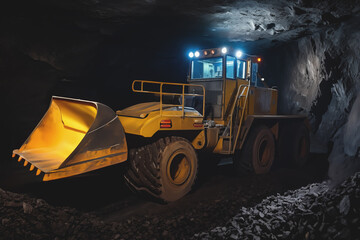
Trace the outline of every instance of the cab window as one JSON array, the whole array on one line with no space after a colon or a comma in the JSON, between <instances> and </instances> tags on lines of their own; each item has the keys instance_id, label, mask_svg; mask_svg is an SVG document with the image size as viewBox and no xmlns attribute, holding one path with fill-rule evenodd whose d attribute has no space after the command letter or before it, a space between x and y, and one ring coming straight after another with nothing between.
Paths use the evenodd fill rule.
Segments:
<instances>
[{"instance_id":1,"label":"cab window","mask_svg":"<svg viewBox=\"0 0 360 240\"><path fill-rule=\"evenodd\" d=\"M245 79L246 77L246 61L241 60L237 60L237 78Z\"/></svg>"},{"instance_id":2,"label":"cab window","mask_svg":"<svg viewBox=\"0 0 360 240\"><path fill-rule=\"evenodd\" d=\"M226 78L230 78L233 79L235 78L234 74L235 70L235 59L236 61L235 57L231 56L226 56Z\"/></svg>"},{"instance_id":3,"label":"cab window","mask_svg":"<svg viewBox=\"0 0 360 240\"><path fill-rule=\"evenodd\" d=\"M219 58L198 59L192 61L191 64L191 79L201 79L218 78L222 78L223 76L223 58L219 57Z\"/></svg>"}]
</instances>

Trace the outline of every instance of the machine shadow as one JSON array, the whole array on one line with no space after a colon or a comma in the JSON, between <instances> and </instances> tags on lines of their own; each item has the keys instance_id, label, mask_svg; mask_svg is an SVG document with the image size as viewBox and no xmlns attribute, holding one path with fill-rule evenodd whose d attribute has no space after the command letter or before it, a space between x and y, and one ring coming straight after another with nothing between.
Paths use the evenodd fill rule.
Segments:
<instances>
[{"instance_id":1,"label":"machine shadow","mask_svg":"<svg viewBox=\"0 0 360 240\"><path fill-rule=\"evenodd\" d=\"M69 178L46 182L41 181L30 174L28 170L21 166L15 161L8 162L0 181L0 187L6 190L19 193L24 193L36 198L42 198L50 204L56 206L64 206L73 207L80 211L89 212L115 207L117 210L131 206L139 206L153 202L132 192L127 186L124 180L123 175L126 167L125 163L119 164L84 174ZM211 190L211 188L226 188L229 184L241 187L250 184L261 184L262 181L273 180L278 184L277 188L284 191L327 179L328 163L326 154L318 154L312 153L307 164L302 169L293 169L280 165L275 165L269 173L262 175L256 175L240 176L236 175L230 160L224 159L216 166L207 167L200 164L199 174L197 181L191 193L178 203L192 201L202 201L205 196L201 196L201 192L209 190L211 192L218 191L215 189ZM203 158L200 162L204 162Z\"/></svg>"}]
</instances>

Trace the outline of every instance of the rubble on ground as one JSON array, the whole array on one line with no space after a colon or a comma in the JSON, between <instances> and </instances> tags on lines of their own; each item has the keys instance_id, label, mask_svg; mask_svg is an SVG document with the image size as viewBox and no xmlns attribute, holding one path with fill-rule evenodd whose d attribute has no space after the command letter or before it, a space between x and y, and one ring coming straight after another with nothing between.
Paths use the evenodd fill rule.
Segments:
<instances>
[{"instance_id":1,"label":"rubble on ground","mask_svg":"<svg viewBox=\"0 0 360 240\"><path fill-rule=\"evenodd\" d=\"M253 207L242 207L238 213L223 226L215 228L206 232L202 232L194 235L193 239L360 239L360 171L335 188L330 188L327 182L311 184L296 190L288 191L286 193L269 196ZM98 217L89 213L84 213L70 207L55 207L40 199L32 198L26 195L9 192L0 189L0 239L30 239L34 240L49 239L169 239L185 239L202 222L195 219L186 220L193 210L184 212L184 219L175 219L159 216L154 217L130 218L123 222L104 222ZM209 205L208 212L202 212L215 218L219 217L214 214ZM217 201L212 204L222 204ZM198 215L193 213L192 218Z\"/></svg>"},{"instance_id":2,"label":"rubble on ground","mask_svg":"<svg viewBox=\"0 0 360 240\"><path fill-rule=\"evenodd\" d=\"M63 207L53 207L41 199L30 198L26 195L9 192L0 189L0 239L30 239L34 240L65 239L116 239L115 231L111 231L111 223L110 225L98 220L93 216L89 214L79 212L73 208Z\"/></svg>"},{"instance_id":3,"label":"rubble on ground","mask_svg":"<svg viewBox=\"0 0 360 240\"><path fill-rule=\"evenodd\" d=\"M270 196L265 199L260 203L253 207L247 208L243 207L238 214L229 221L224 226L215 228L207 232L195 234L194 239L360 239L360 171L335 188L329 188L328 182L314 183L296 190L286 192L282 195Z\"/></svg>"}]
</instances>

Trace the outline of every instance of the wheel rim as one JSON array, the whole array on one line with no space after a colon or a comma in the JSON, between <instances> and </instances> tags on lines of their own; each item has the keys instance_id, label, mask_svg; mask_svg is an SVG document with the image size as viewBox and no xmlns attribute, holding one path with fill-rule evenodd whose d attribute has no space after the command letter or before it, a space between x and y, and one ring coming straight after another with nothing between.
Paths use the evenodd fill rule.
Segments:
<instances>
[{"instance_id":1,"label":"wheel rim","mask_svg":"<svg viewBox=\"0 0 360 240\"><path fill-rule=\"evenodd\" d=\"M177 152L176 152L170 157L167 168L167 176L171 183L175 184L176 185L181 185L185 183L189 177L191 172L191 167L190 162L188 158L184 152L180 151L179 151Z\"/></svg>"},{"instance_id":2,"label":"wheel rim","mask_svg":"<svg viewBox=\"0 0 360 240\"><path fill-rule=\"evenodd\" d=\"M257 159L260 167L265 167L269 164L271 157L271 147L267 139L265 138L263 138L260 142L258 151L258 155Z\"/></svg>"}]
</instances>

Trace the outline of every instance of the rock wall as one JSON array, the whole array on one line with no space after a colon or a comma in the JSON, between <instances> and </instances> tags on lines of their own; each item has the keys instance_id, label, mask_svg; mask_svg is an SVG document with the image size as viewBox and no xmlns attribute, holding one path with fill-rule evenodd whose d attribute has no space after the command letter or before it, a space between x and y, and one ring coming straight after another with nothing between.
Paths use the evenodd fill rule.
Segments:
<instances>
[{"instance_id":1,"label":"rock wall","mask_svg":"<svg viewBox=\"0 0 360 240\"><path fill-rule=\"evenodd\" d=\"M280 44L266 53L265 62L270 59L270 63L264 64L264 75L271 85L279 85L279 112L285 114L304 114L308 116L312 128L311 141L311 151L330 154L329 162L330 166L329 175L336 183L341 182L345 178L360 169L360 162L358 154L360 131L358 126L360 105L356 99L360 94L360 33L359 16L354 16L345 22L328 27L324 27L318 32L291 42Z\"/></svg>"},{"instance_id":2,"label":"rock wall","mask_svg":"<svg viewBox=\"0 0 360 240\"><path fill-rule=\"evenodd\" d=\"M329 157L329 176L332 180L332 184L335 185L341 182L348 176L352 174L360 169L360 103L360 95L359 93L356 99L349 114L346 124L339 129L334 137L334 145L331 153Z\"/></svg>"},{"instance_id":3,"label":"rock wall","mask_svg":"<svg viewBox=\"0 0 360 240\"><path fill-rule=\"evenodd\" d=\"M344 22L330 26L324 26L320 31L293 41L284 43L276 43L277 47L273 48L266 52L263 65L264 69L263 74L269 83L279 87L279 112L283 114L304 114L308 116L312 128L311 141L311 151L313 152L329 154L329 177L334 180L333 184L339 183L347 177L360 169L359 147L360 131L358 122L360 121L359 111L360 107L359 99L360 93L360 46L359 42L360 36L360 16L353 16Z\"/></svg>"},{"instance_id":4,"label":"rock wall","mask_svg":"<svg viewBox=\"0 0 360 240\"><path fill-rule=\"evenodd\" d=\"M282 113L303 114L308 114L314 134L312 140L312 150L316 152L327 152L329 142L334 140L334 136L339 129L346 123L348 115L355 99L360 89L360 47L358 40L360 37L360 17L355 17L344 23L330 28L326 28L319 32L312 35L287 44L284 48L283 44L266 55L269 60L275 55L275 60L270 67L267 65L265 76L269 71L271 80L279 84L280 92L280 104L279 108Z\"/></svg>"}]
</instances>

